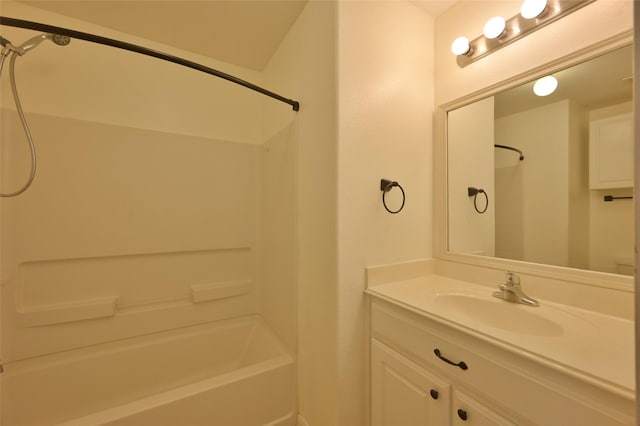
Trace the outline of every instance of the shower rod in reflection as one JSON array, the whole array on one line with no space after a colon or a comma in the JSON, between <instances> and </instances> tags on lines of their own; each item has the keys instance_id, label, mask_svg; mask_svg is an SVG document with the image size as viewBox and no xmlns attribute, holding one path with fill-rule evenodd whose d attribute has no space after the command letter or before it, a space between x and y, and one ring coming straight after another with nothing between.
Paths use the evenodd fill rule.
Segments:
<instances>
[{"instance_id":1,"label":"shower rod in reflection","mask_svg":"<svg viewBox=\"0 0 640 426\"><path fill-rule=\"evenodd\" d=\"M0 25L16 27L60 35L122 49L168 61L212 75L219 77L280 101L291 105L294 111L299 111L300 106L299 102L289 99L246 81L209 67L187 60L150 49L133 44L92 34L49 25L36 22L0 16Z\"/></svg>"},{"instance_id":2,"label":"shower rod in reflection","mask_svg":"<svg viewBox=\"0 0 640 426\"><path fill-rule=\"evenodd\" d=\"M494 144L494 147L503 149L515 151L515 152L519 153L520 156L519 157L520 161L524 160L524 156L522 151L516 148L504 145L496 144Z\"/></svg>"}]
</instances>

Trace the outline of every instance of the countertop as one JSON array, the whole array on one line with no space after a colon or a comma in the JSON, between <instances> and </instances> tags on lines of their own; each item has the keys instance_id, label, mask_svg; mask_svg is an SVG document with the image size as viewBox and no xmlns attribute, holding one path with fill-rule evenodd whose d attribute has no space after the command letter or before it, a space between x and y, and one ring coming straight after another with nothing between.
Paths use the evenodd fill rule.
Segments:
<instances>
[{"instance_id":1,"label":"countertop","mask_svg":"<svg viewBox=\"0 0 640 426\"><path fill-rule=\"evenodd\" d=\"M533 355L541 362L563 368L563 370L623 395L633 398L635 394L634 322L630 320L538 299L541 306L534 307L508 302L492 296L494 289L485 286L437 275L428 275L423 277L377 285L366 289L367 294L405 308L436 321L450 325L482 339L497 343L513 351Z\"/></svg>"}]
</instances>

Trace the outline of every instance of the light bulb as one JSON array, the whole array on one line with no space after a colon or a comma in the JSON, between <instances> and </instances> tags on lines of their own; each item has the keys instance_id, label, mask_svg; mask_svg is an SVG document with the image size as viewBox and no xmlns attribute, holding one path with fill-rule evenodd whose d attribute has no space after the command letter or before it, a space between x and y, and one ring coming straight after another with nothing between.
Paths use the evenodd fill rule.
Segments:
<instances>
[{"instance_id":1,"label":"light bulb","mask_svg":"<svg viewBox=\"0 0 640 426\"><path fill-rule=\"evenodd\" d=\"M467 54L470 50L470 46L469 41L466 37L457 37L453 42L451 46L451 51L456 55L463 55Z\"/></svg>"},{"instance_id":2,"label":"light bulb","mask_svg":"<svg viewBox=\"0 0 640 426\"><path fill-rule=\"evenodd\" d=\"M526 19L530 19L535 18L541 15L545 10L547 6L547 0L524 0L521 8L521 12L522 17Z\"/></svg>"},{"instance_id":3,"label":"light bulb","mask_svg":"<svg viewBox=\"0 0 640 426\"><path fill-rule=\"evenodd\" d=\"M538 96L547 96L554 92L558 86L558 82L556 78L552 76L547 76L538 80L534 85L533 89L534 93Z\"/></svg>"},{"instance_id":4,"label":"light bulb","mask_svg":"<svg viewBox=\"0 0 640 426\"><path fill-rule=\"evenodd\" d=\"M503 34L506 24L504 18L497 16L492 18L485 24L483 34L489 39L494 39L498 37Z\"/></svg>"}]
</instances>

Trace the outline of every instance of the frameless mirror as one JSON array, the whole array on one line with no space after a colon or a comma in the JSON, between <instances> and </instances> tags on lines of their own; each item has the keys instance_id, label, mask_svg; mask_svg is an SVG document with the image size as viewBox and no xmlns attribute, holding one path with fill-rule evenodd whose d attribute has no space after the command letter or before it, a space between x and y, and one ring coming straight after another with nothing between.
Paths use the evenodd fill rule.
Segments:
<instances>
[{"instance_id":1,"label":"frameless mirror","mask_svg":"<svg viewBox=\"0 0 640 426\"><path fill-rule=\"evenodd\" d=\"M634 239L633 180L632 71L632 46L626 46L553 74L558 86L550 95L540 96L533 93L534 81L502 92L447 113L447 156L448 252L484 256L627 275L633 275Z\"/></svg>"}]
</instances>

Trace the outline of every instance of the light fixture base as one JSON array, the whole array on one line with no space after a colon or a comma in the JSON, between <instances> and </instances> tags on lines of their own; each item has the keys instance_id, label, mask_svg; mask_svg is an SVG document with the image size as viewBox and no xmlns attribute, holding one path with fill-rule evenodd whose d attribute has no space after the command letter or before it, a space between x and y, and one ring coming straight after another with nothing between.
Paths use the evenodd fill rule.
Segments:
<instances>
[{"instance_id":1,"label":"light fixture base","mask_svg":"<svg viewBox=\"0 0 640 426\"><path fill-rule=\"evenodd\" d=\"M549 0L547 6L547 11L538 17L530 19L526 19L519 13L506 21L506 26L503 34L498 38L490 39L482 35L469 42L470 50L466 55L457 55L457 62L460 67L464 67L511 43L589 4L596 0Z\"/></svg>"}]
</instances>

